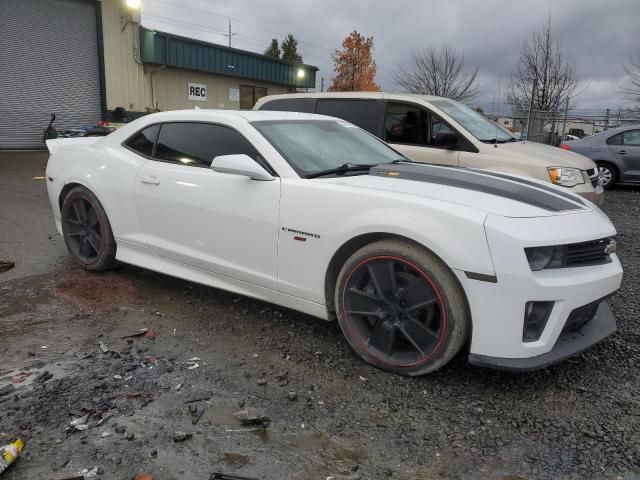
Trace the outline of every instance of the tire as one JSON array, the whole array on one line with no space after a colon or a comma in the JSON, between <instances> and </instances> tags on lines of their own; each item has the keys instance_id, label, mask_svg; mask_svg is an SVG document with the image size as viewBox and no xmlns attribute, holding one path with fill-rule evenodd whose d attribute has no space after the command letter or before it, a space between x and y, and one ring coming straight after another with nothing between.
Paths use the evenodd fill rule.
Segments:
<instances>
[{"instance_id":1,"label":"tire","mask_svg":"<svg viewBox=\"0 0 640 480\"><path fill-rule=\"evenodd\" d=\"M339 324L350 345L367 362L381 369L401 375L414 376L426 374L442 367L458 353L467 340L470 333L470 315L464 292L451 270L434 254L419 246L406 241L391 239L374 242L360 249L345 262L338 276L335 293L335 302Z\"/></svg>"},{"instance_id":2,"label":"tire","mask_svg":"<svg viewBox=\"0 0 640 480\"><path fill-rule=\"evenodd\" d=\"M605 190L609 190L613 188L615 184L619 181L619 173L617 168L613 165L607 162L601 162L597 162L598 171L601 177L606 178L602 185Z\"/></svg>"},{"instance_id":3,"label":"tire","mask_svg":"<svg viewBox=\"0 0 640 480\"><path fill-rule=\"evenodd\" d=\"M104 209L94 194L84 187L78 186L71 189L64 198L61 210L63 238L70 254L85 270L96 272L101 272L110 270L117 266L115 258L117 247L110 224Z\"/></svg>"}]
</instances>

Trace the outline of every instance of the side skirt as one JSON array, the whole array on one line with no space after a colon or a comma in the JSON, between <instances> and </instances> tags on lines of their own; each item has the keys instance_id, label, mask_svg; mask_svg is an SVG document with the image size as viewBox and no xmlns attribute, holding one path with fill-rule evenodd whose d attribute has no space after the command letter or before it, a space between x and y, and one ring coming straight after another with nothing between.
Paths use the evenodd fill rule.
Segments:
<instances>
[{"instance_id":1,"label":"side skirt","mask_svg":"<svg viewBox=\"0 0 640 480\"><path fill-rule=\"evenodd\" d=\"M127 241L117 240L117 249L116 260L129 264L181 279L231 292L272 303L311 315L324 320L329 320L325 305L312 302L269 289L251 284L205 270L189 266L157 255L148 247Z\"/></svg>"}]
</instances>

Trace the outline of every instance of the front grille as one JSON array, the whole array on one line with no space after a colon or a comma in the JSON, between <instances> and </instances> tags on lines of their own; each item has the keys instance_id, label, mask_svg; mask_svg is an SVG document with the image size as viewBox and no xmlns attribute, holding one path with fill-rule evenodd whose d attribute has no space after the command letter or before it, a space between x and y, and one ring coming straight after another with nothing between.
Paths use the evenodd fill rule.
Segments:
<instances>
[{"instance_id":1,"label":"front grille","mask_svg":"<svg viewBox=\"0 0 640 480\"><path fill-rule=\"evenodd\" d=\"M598 173L597 169L591 169L586 171L590 179L591 183L594 188L598 186L599 185L600 177L599 173Z\"/></svg>"},{"instance_id":2,"label":"front grille","mask_svg":"<svg viewBox=\"0 0 640 480\"><path fill-rule=\"evenodd\" d=\"M602 300L599 300L577 308L572 311L568 318L562 331L562 333L568 332L577 331L594 318Z\"/></svg>"},{"instance_id":3,"label":"front grille","mask_svg":"<svg viewBox=\"0 0 640 480\"><path fill-rule=\"evenodd\" d=\"M597 265L612 262L607 249L611 241L609 238L605 238L597 240L579 243L570 244L566 246L566 266L571 267Z\"/></svg>"}]
</instances>

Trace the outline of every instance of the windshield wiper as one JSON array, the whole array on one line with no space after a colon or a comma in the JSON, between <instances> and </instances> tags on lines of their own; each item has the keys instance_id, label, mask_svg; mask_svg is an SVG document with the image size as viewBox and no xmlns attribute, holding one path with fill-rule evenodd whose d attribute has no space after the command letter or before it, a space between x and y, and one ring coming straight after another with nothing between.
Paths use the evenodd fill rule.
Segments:
<instances>
[{"instance_id":1,"label":"windshield wiper","mask_svg":"<svg viewBox=\"0 0 640 480\"><path fill-rule=\"evenodd\" d=\"M502 139L492 138L490 139L480 139L481 142L486 143L495 143L502 144L511 141L511 139Z\"/></svg>"},{"instance_id":2,"label":"windshield wiper","mask_svg":"<svg viewBox=\"0 0 640 480\"><path fill-rule=\"evenodd\" d=\"M369 170L376 165L368 164L361 164L345 163L335 168L320 171L309 174L304 177L308 179L315 178L327 175L336 174L343 174L347 172L356 171L362 171Z\"/></svg>"}]
</instances>

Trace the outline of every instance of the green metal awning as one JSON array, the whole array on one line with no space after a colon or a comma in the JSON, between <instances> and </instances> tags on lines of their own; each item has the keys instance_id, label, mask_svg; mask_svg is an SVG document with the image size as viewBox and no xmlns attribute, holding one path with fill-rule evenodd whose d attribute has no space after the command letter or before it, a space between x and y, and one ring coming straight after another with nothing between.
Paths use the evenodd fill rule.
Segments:
<instances>
[{"instance_id":1,"label":"green metal awning","mask_svg":"<svg viewBox=\"0 0 640 480\"><path fill-rule=\"evenodd\" d=\"M141 62L235 77L302 88L314 88L318 67L286 61L251 52L200 41L140 27L141 51Z\"/></svg>"}]
</instances>

